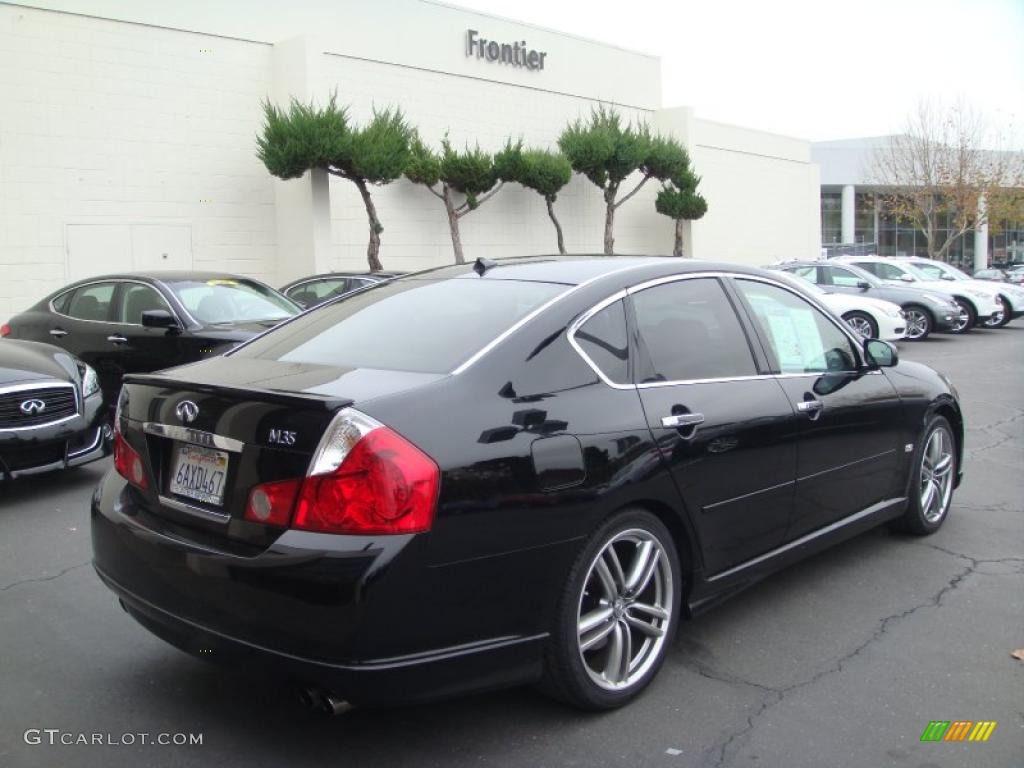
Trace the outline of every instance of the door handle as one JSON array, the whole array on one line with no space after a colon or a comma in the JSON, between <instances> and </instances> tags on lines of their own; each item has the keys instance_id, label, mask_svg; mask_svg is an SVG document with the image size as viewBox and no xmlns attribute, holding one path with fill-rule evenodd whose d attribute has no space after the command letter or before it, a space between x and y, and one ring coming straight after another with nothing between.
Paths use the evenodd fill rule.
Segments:
<instances>
[{"instance_id":1,"label":"door handle","mask_svg":"<svg viewBox=\"0 0 1024 768\"><path fill-rule=\"evenodd\" d=\"M68 331L61 328L54 328L49 331L50 335L56 338L62 338L68 335Z\"/></svg>"},{"instance_id":2,"label":"door handle","mask_svg":"<svg viewBox=\"0 0 1024 768\"><path fill-rule=\"evenodd\" d=\"M818 418L823 410L824 404L820 400L814 399L799 401L796 405L798 411L802 413L807 414L809 418L813 420Z\"/></svg>"},{"instance_id":3,"label":"door handle","mask_svg":"<svg viewBox=\"0 0 1024 768\"><path fill-rule=\"evenodd\" d=\"M683 413L662 417L661 422L663 427L681 430L688 428L693 428L687 433L680 432L680 436L686 440L692 439L695 435L699 426L705 421L704 415L699 413Z\"/></svg>"},{"instance_id":4,"label":"door handle","mask_svg":"<svg viewBox=\"0 0 1024 768\"><path fill-rule=\"evenodd\" d=\"M107 341L118 345L127 344L128 342L127 338L124 335L115 334L107 337Z\"/></svg>"}]
</instances>

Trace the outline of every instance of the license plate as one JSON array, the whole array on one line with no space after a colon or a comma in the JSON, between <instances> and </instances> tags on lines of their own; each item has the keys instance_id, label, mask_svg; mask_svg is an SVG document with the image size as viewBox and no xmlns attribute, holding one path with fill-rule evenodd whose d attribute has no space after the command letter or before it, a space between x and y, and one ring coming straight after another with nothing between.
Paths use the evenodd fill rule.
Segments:
<instances>
[{"instance_id":1,"label":"license plate","mask_svg":"<svg viewBox=\"0 0 1024 768\"><path fill-rule=\"evenodd\" d=\"M213 505L219 506L223 504L225 482L228 464L228 453L188 444L178 444L169 486L170 493L188 497Z\"/></svg>"}]
</instances>

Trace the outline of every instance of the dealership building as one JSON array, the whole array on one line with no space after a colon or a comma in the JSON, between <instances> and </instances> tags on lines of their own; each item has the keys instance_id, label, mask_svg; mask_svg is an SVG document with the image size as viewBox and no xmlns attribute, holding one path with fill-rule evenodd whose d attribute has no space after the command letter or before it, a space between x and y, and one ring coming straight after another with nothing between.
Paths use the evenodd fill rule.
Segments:
<instances>
[{"instance_id":1,"label":"dealership building","mask_svg":"<svg viewBox=\"0 0 1024 768\"><path fill-rule=\"evenodd\" d=\"M255 156L255 137L262 124L261 101L325 100L335 91L356 122L367 120L375 107L399 106L427 142L437 146L447 132L452 142L497 150L510 135L534 146L553 147L563 127L601 102L680 140L689 150L710 210L684 231L687 255L758 265L782 257L814 257L820 252L820 177L807 141L702 119L694 108L661 104L661 61L655 56L425 0L248 0L244 3L197 0L40 0L0 3L0 319L20 310L68 281L112 271L168 268L220 270L247 275L278 285L299 276L333 270L366 270L367 221L356 187L319 170L292 181L273 179ZM409 270L450 263L454 259L443 205L429 191L402 180L373 191L384 229L381 257L386 269ZM461 222L466 257L500 257L554 251L554 232L541 197L512 183ZM671 253L673 224L653 209L657 185L651 182L616 214L616 250L623 253ZM601 251L604 213L600 191L576 176L556 201L569 252Z\"/></svg>"}]
</instances>

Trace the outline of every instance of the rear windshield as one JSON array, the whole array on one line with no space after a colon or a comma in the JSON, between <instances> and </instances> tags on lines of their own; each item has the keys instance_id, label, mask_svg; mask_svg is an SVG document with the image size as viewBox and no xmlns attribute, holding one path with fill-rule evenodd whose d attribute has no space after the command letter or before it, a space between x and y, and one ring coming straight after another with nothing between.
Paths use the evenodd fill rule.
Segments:
<instances>
[{"instance_id":1,"label":"rear windshield","mask_svg":"<svg viewBox=\"0 0 1024 768\"><path fill-rule=\"evenodd\" d=\"M240 348L232 356L355 368L367 368L432 373L448 373L532 311L569 288L563 284L458 278L438 281L404 280L388 283L312 311Z\"/></svg>"}]
</instances>

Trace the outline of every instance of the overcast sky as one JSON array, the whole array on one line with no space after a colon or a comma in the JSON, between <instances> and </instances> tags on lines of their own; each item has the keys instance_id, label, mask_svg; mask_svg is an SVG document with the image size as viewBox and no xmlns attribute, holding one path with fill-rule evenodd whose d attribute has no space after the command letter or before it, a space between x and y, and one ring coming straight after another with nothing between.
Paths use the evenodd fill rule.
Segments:
<instances>
[{"instance_id":1,"label":"overcast sky","mask_svg":"<svg viewBox=\"0 0 1024 768\"><path fill-rule=\"evenodd\" d=\"M454 0L454 4L662 56L664 106L691 105L703 117L815 140L878 135L898 131L917 100L963 98L999 126L1015 125L1015 135L1020 138L1024 121L1024 0Z\"/></svg>"}]
</instances>

